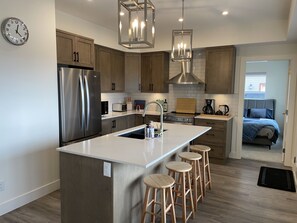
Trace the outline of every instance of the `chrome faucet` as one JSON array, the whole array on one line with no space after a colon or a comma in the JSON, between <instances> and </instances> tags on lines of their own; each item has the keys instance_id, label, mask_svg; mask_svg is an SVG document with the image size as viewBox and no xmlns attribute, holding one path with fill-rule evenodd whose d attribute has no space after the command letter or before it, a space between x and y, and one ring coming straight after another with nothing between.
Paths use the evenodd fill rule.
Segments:
<instances>
[{"instance_id":1,"label":"chrome faucet","mask_svg":"<svg viewBox=\"0 0 297 223\"><path fill-rule=\"evenodd\" d=\"M147 103L144 109L143 115L141 116L145 117L146 111L149 105L154 103L158 105L160 108L160 131L159 136L163 134L163 108L161 104L159 102L155 101L150 101L152 102Z\"/></svg>"}]
</instances>

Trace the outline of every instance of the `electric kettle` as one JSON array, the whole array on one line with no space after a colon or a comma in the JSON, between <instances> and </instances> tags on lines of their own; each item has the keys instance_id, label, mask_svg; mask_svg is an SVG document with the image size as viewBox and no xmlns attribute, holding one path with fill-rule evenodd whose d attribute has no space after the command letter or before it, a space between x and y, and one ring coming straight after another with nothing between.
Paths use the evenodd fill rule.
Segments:
<instances>
[{"instance_id":1,"label":"electric kettle","mask_svg":"<svg viewBox=\"0 0 297 223\"><path fill-rule=\"evenodd\" d=\"M219 111L223 112L222 113L222 115L228 115L229 110L229 106L227 105L219 105Z\"/></svg>"}]
</instances>

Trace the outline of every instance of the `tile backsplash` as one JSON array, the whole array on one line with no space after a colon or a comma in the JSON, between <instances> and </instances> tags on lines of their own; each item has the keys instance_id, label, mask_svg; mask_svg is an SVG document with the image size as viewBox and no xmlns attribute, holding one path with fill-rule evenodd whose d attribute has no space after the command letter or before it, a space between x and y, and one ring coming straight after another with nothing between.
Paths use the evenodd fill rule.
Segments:
<instances>
[{"instance_id":1,"label":"tile backsplash","mask_svg":"<svg viewBox=\"0 0 297 223\"><path fill-rule=\"evenodd\" d=\"M196 98L196 112L202 112L202 109L205 104L205 99L215 99L216 111L218 110L219 105L226 104L230 107L230 114L237 115L238 94L204 94L204 84L194 85L175 85L169 84L169 93L101 93L102 100L109 100L109 112L111 112L111 107L112 103L124 102L124 98L128 96L132 97L132 100L146 100L146 102L158 100L162 100L166 99L168 103L168 112L175 111L176 101L177 98ZM195 50L193 56L193 73L200 79L204 82L205 80L205 54L203 50ZM169 78L173 77L181 72L181 66L179 62L174 62L170 61L169 68ZM152 105L147 110L157 110L157 106Z\"/></svg>"}]
</instances>

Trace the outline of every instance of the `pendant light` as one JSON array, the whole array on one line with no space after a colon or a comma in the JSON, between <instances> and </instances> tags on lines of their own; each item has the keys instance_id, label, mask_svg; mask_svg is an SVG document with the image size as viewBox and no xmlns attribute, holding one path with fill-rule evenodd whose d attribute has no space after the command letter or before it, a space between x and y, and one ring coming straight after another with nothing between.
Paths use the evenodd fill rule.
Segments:
<instances>
[{"instance_id":1,"label":"pendant light","mask_svg":"<svg viewBox=\"0 0 297 223\"><path fill-rule=\"evenodd\" d=\"M129 49L153 48L155 40L155 8L153 4L150 0L118 0L118 34L119 44Z\"/></svg>"},{"instance_id":2,"label":"pendant light","mask_svg":"<svg viewBox=\"0 0 297 223\"><path fill-rule=\"evenodd\" d=\"M178 20L180 21L182 25L181 30L173 30L172 33L172 43L171 60L174 61L179 61L181 62L186 61L190 61L192 58L192 36L193 30L191 29L185 29L183 28L184 16L184 0L182 0L182 17Z\"/></svg>"}]
</instances>

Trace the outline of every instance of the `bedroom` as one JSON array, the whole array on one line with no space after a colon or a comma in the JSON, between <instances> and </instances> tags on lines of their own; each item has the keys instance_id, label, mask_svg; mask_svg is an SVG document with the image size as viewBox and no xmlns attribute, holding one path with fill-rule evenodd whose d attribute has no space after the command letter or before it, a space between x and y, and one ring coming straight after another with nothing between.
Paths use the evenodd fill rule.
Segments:
<instances>
[{"instance_id":1,"label":"bedroom","mask_svg":"<svg viewBox=\"0 0 297 223\"><path fill-rule=\"evenodd\" d=\"M282 161L283 136L285 127L283 112L284 114L286 107L288 84L289 60L282 60L250 60L246 62L244 93L244 114L243 132L242 157L248 159L261 160L281 163ZM259 122L262 122L260 126Z\"/></svg>"}]
</instances>

